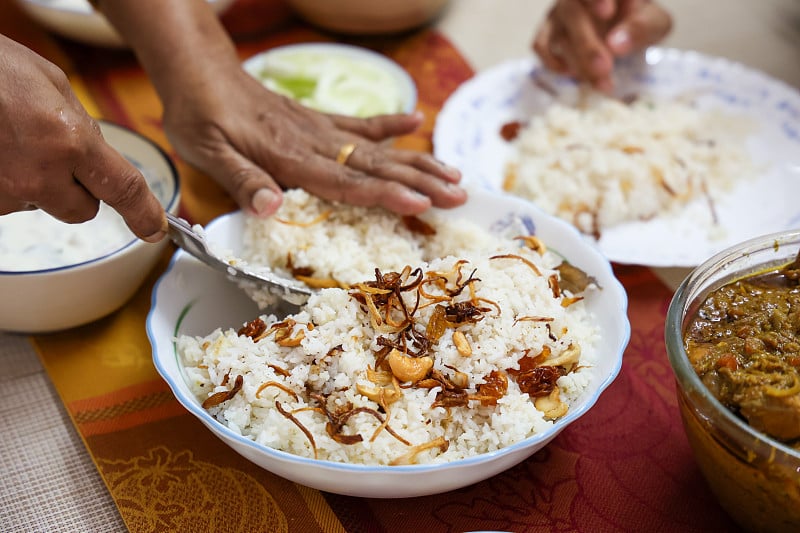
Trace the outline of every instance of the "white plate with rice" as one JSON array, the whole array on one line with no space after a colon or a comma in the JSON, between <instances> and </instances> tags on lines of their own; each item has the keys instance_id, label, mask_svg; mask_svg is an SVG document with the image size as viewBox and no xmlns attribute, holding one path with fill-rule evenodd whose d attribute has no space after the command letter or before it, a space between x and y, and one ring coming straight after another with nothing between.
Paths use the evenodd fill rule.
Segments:
<instances>
[{"instance_id":1,"label":"white plate with rice","mask_svg":"<svg viewBox=\"0 0 800 533\"><path fill-rule=\"evenodd\" d=\"M353 496L390 498L422 496L461 488L500 473L531 456L592 407L620 371L623 352L630 336L626 294L602 253L571 226L512 195L475 190L466 205L449 211L433 210L420 217L437 230L432 238L401 223L401 218L373 208L330 207L300 191L288 192L280 213L265 222L235 212L216 219L204 229L214 248L258 264L256 249L279 247L282 239L290 238L283 250L293 249L291 263L296 268L317 260L319 276L328 276L311 246L335 256L333 278L346 279L345 264L356 273L367 253L385 276L395 261L410 258L429 273L421 301L447 294L450 311L475 301L483 314L473 322L447 314L465 334L461 340L450 328L436 337L428 354L434 363L425 380L402 379L389 353L389 380L376 379L376 354L383 346L399 344L403 327L381 319L347 289L334 288L318 291L301 310L291 309L290 322L273 307L262 308L236 284L179 250L154 289L147 330L157 368L181 404L238 453L275 474L316 489ZM538 357L536 365L551 366L569 357L545 401L521 391L520 359ZM553 277L564 259L596 280L583 290L570 289L563 277ZM414 306L412 295L406 306L427 336L438 304ZM361 410L331 434L327 415L339 408ZM491 371L506 370L507 388L484 404L492 389ZM270 329L262 335L237 330L259 316ZM398 240L428 241L421 257L416 247ZM447 384L455 384L460 400L443 392ZM448 377L431 386L421 384L445 373ZM409 340L408 353L424 349ZM449 246L458 251L454 256L441 257ZM419 274L406 272L408 287ZM341 225L356 226L348 236ZM379 279L373 268L366 281ZM535 235L537 239L513 239L521 235ZM337 227L331 239L320 236Z\"/></svg>"},{"instance_id":2,"label":"white plate with rice","mask_svg":"<svg viewBox=\"0 0 800 533\"><path fill-rule=\"evenodd\" d=\"M507 190L574 224L614 262L662 267L693 267L720 250L748 238L797 226L800 222L800 204L786 199L800 197L800 94L792 87L739 64L693 52L653 47L644 54L618 62L615 95L619 107L596 105L572 80L549 73L532 57L505 62L474 76L449 97L437 119L433 137L435 157L462 170L465 183L491 190ZM576 116L576 102L583 106Z\"/></svg>"}]
</instances>

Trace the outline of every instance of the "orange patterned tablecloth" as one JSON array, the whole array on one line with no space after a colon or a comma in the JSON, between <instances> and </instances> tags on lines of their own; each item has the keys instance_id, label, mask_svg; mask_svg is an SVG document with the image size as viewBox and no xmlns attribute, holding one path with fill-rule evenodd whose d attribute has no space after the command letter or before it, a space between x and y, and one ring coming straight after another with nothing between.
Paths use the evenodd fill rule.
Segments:
<instances>
[{"instance_id":1,"label":"orange patterned tablecloth","mask_svg":"<svg viewBox=\"0 0 800 533\"><path fill-rule=\"evenodd\" d=\"M621 373L594 408L533 457L502 474L464 489L430 497L394 500L362 499L324 493L288 482L248 462L219 441L177 403L153 367L144 325L153 284L169 260L167 253L142 288L122 310L89 326L33 339L49 375L131 532L159 531L450 532L477 530L526 531L728 531L736 529L714 500L695 465L681 426L663 340L663 324L671 293L649 269L638 267L615 267L629 294L632 335ZM9 2L4 2L0 31L26 44L64 68L81 100L93 115L124 124L153 139L173 155L160 124L160 104L147 79L129 52L93 48L48 37ZM418 85L420 107L428 120L418 133L398 141L406 147L430 151L435 114L454 88L474 74L466 61L442 34L427 29L400 37L356 42L387 54L409 70ZM224 19L238 40L241 57L283 43L332 39L288 18L280 2L260 3L241 0ZM202 224L235 206L212 181L178 161L183 187L182 215ZM273 21L268 36L263 21Z\"/></svg>"}]
</instances>

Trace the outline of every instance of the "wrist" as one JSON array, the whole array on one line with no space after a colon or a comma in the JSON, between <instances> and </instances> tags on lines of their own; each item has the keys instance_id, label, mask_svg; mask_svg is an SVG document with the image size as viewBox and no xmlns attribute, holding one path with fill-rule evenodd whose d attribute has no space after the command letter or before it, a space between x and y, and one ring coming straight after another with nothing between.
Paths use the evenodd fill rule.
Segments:
<instances>
[{"instance_id":1,"label":"wrist","mask_svg":"<svg viewBox=\"0 0 800 533\"><path fill-rule=\"evenodd\" d=\"M153 0L95 0L95 4L124 38L135 54L162 99L168 99L174 94L184 92L187 86L195 87L210 83L228 68L240 68L236 49L227 32L206 0L187 0L173 1Z\"/></svg>"}]
</instances>

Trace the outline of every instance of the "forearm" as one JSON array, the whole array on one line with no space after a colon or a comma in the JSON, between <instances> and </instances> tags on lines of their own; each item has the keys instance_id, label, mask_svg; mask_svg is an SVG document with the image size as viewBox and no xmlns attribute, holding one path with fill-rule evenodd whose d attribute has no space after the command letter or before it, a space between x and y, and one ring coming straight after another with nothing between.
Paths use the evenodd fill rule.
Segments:
<instances>
[{"instance_id":1,"label":"forearm","mask_svg":"<svg viewBox=\"0 0 800 533\"><path fill-rule=\"evenodd\" d=\"M96 4L131 47L150 78L166 107L170 100L185 92L186 87L199 88L211 82L226 65L239 65L234 45L215 13L205 0L99 0Z\"/></svg>"}]
</instances>

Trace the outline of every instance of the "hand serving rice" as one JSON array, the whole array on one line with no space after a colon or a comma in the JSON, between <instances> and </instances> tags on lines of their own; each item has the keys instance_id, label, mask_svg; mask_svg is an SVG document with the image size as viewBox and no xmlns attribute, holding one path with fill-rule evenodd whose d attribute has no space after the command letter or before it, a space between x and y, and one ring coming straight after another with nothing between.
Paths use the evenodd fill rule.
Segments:
<instances>
[{"instance_id":1,"label":"hand serving rice","mask_svg":"<svg viewBox=\"0 0 800 533\"><path fill-rule=\"evenodd\" d=\"M179 336L177 345L191 389L209 413L231 429L259 443L302 456L339 462L388 465L447 462L503 448L540 432L565 415L592 379L596 344L600 334L583 302L600 290L588 276L566 264L534 236L501 238L465 220L452 220L430 214L422 218L405 218L377 209L337 205L314 198L301 191L288 191L282 209L274 218L247 220L245 260L252 265L264 264L331 285L312 296L298 312L282 319L266 313L238 329L217 330L204 337Z\"/></svg>"},{"instance_id":2,"label":"hand serving rice","mask_svg":"<svg viewBox=\"0 0 800 533\"><path fill-rule=\"evenodd\" d=\"M700 228L712 226L717 223L713 200L731 188L737 180L752 174L752 165L744 148L744 128L749 127L741 119L716 112L702 111L682 99L658 100L640 98L628 103L596 93L587 93L578 105L555 104L520 127L513 140L514 152L508 164L503 189L535 202L540 208L571 223L584 233L600 237L602 230L617 224L674 214L691 202L698 200L705 204L700 211L706 219L697 221Z\"/></svg>"}]
</instances>

